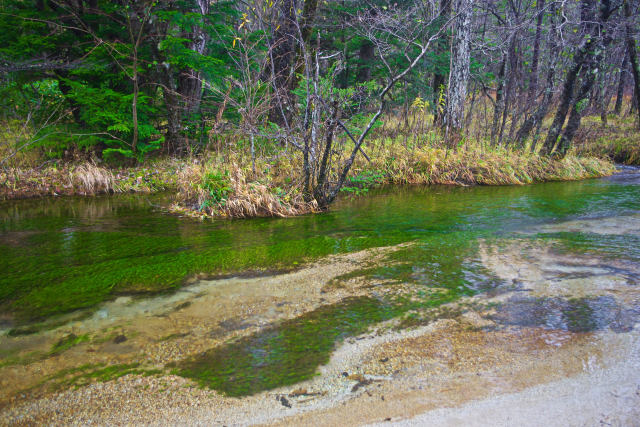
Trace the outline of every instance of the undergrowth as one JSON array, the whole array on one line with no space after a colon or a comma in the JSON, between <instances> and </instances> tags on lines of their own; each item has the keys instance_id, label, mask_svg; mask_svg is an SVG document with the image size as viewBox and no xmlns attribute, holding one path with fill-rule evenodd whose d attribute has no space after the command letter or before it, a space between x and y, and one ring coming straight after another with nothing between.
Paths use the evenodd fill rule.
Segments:
<instances>
[{"instance_id":1,"label":"undergrowth","mask_svg":"<svg viewBox=\"0 0 640 427\"><path fill-rule=\"evenodd\" d=\"M106 193L173 191L177 195L170 208L171 212L197 217L223 217L238 218L276 216L287 217L319 211L317 203L302 196L302 157L294 150L272 144L263 146L253 159L246 150L232 148L242 145L241 137L235 136L224 147L218 146L195 157L181 159L159 158L135 167L110 168L87 162L76 164L54 163L38 168L0 170L0 199L50 195L92 195ZM640 149L632 121L613 118L609 126L601 129L595 126L594 118L589 118L582 134L582 142L578 141L577 148L560 160L533 154L526 150L491 145L485 141L464 139L454 148L446 148L433 132L408 136L389 129L379 131L364 145L370 161L362 155L357 157L342 191L345 196L361 196L370 188L387 184L517 185L556 180L575 180L608 175L614 172L612 161L637 164L640 159ZM350 150L348 140L336 153L331 179L336 180L337 168Z\"/></svg>"}]
</instances>

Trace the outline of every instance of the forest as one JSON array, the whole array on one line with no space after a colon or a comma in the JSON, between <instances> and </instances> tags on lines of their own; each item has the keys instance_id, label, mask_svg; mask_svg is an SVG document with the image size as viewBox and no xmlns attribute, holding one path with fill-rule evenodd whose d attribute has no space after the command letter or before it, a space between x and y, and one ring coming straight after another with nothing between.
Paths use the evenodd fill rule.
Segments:
<instances>
[{"instance_id":1,"label":"forest","mask_svg":"<svg viewBox=\"0 0 640 427\"><path fill-rule=\"evenodd\" d=\"M370 187L384 183L517 184L548 180L576 179L609 174L613 163L640 163L638 128L640 121L640 67L638 63L639 3L633 0L397 0L335 0L157 1L43 0L0 1L0 162L3 199L51 194L90 194L102 192L175 190L179 198L173 209L197 215L255 216L285 216L326 209L341 193L362 194Z\"/></svg>"}]
</instances>

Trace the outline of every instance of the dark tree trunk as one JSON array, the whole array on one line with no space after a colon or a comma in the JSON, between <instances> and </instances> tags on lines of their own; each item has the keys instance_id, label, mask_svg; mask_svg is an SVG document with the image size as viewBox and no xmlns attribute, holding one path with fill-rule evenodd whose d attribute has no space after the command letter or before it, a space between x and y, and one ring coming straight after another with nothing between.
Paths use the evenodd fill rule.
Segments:
<instances>
[{"instance_id":1,"label":"dark tree trunk","mask_svg":"<svg viewBox=\"0 0 640 427\"><path fill-rule=\"evenodd\" d=\"M583 76L583 80L573 103L567 124L561 137L556 150L556 154L560 157L564 157L570 147L571 142L580 125L583 112L585 106L584 101L587 101L591 89L595 80L595 74L591 66L585 69Z\"/></svg>"},{"instance_id":2,"label":"dark tree trunk","mask_svg":"<svg viewBox=\"0 0 640 427\"><path fill-rule=\"evenodd\" d=\"M296 0L281 0L279 4L280 18L278 25L273 37L273 44L271 48L271 52L274 94L273 101L269 115L269 121L284 127L290 123L294 108L294 98L291 90L292 82L294 77L293 68L295 64L297 31L296 12Z\"/></svg>"},{"instance_id":3,"label":"dark tree trunk","mask_svg":"<svg viewBox=\"0 0 640 427\"><path fill-rule=\"evenodd\" d=\"M624 95L626 79L626 71L628 64L628 55L626 49L625 51L623 61L620 69L618 87L617 89L616 100L614 108L614 113L619 116L621 112Z\"/></svg>"},{"instance_id":4,"label":"dark tree trunk","mask_svg":"<svg viewBox=\"0 0 640 427\"><path fill-rule=\"evenodd\" d=\"M357 82L365 82L371 80L371 62L374 56L374 45L368 40L363 40L360 46L359 53L359 61L360 59L359 67L357 73Z\"/></svg>"},{"instance_id":5,"label":"dark tree trunk","mask_svg":"<svg viewBox=\"0 0 640 427\"><path fill-rule=\"evenodd\" d=\"M318 0L306 0L304 3L304 7L302 13L300 25L300 33L302 40L302 44L298 44L298 48L297 48L295 72L291 79L291 82L289 90L292 91L298 86L298 76L304 74L306 66L304 52L305 48L308 52L310 49L310 42L314 27L314 23L317 10ZM309 57L314 58L311 53Z\"/></svg>"},{"instance_id":6,"label":"dark tree trunk","mask_svg":"<svg viewBox=\"0 0 640 427\"><path fill-rule=\"evenodd\" d=\"M581 13L582 28L585 34L582 44L574 56L574 64L567 73L563 87L560 104L548 133L541 152L549 156L553 151L560 136L567 115L571 107L579 101L574 101L574 88L580 72L589 63L600 36L598 32L604 16L603 9L607 9L607 19L609 11L609 0L604 0L601 9L600 18L596 14L596 0L582 0Z\"/></svg>"},{"instance_id":7,"label":"dark tree trunk","mask_svg":"<svg viewBox=\"0 0 640 427\"><path fill-rule=\"evenodd\" d=\"M499 71L498 76L498 85L496 89L496 100L494 106L494 111L491 131L491 135L490 140L492 145L495 145L497 141L496 139L498 134L500 118L504 109L504 98L503 94L504 86L504 79L505 75L507 58L507 54L504 54Z\"/></svg>"},{"instance_id":8,"label":"dark tree trunk","mask_svg":"<svg viewBox=\"0 0 640 427\"><path fill-rule=\"evenodd\" d=\"M434 123L435 123L441 120L441 115L438 103L441 91L445 84L446 80L446 75L440 68L440 66L436 65L436 71L434 72L432 84L433 94L434 118ZM451 0L440 0L440 15L438 21L441 24L445 23L450 17L451 13ZM447 46L446 47L447 37L440 37L435 44L435 52L437 57L441 57L445 54Z\"/></svg>"},{"instance_id":9,"label":"dark tree trunk","mask_svg":"<svg viewBox=\"0 0 640 427\"><path fill-rule=\"evenodd\" d=\"M508 57L509 58L507 71L508 77L505 92L505 98L501 124L498 136L498 144L502 143L507 118L512 107L512 100L514 96L515 86L514 82L515 82L516 73L518 69L518 59L516 54L517 44L517 33L515 33L512 39L512 42L510 46ZM512 120L517 120L517 114L514 114L514 111L511 111L512 115Z\"/></svg>"},{"instance_id":10,"label":"dark tree trunk","mask_svg":"<svg viewBox=\"0 0 640 427\"><path fill-rule=\"evenodd\" d=\"M165 148L168 152L181 153L186 150L186 141L183 135L185 119L199 112L202 99L203 87L202 77L199 71L188 68L179 69L169 66L158 65L155 74L157 81L161 84L166 112L166 118L167 122L166 129ZM157 42L150 44L153 56L157 63L161 64L166 61L165 54L158 49L158 42L176 28L170 28L170 24L161 20L155 20L152 25L158 38ZM207 35L201 27L196 25L191 32L180 36L190 40L189 48L199 54L206 54ZM205 0L195 0L195 8L191 11L205 17L209 12L209 2Z\"/></svg>"},{"instance_id":11,"label":"dark tree trunk","mask_svg":"<svg viewBox=\"0 0 640 427\"><path fill-rule=\"evenodd\" d=\"M189 115L198 112L202 98L202 90L203 86L201 72L189 68L181 71L178 80L177 89L185 104L185 114ZM194 26L193 32L184 36L190 40L189 48L201 55L205 54L207 42L207 33L199 26ZM209 0L196 0L197 6L193 11L204 17L209 13Z\"/></svg>"},{"instance_id":12,"label":"dark tree trunk","mask_svg":"<svg viewBox=\"0 0 640 427\"><path fill-rule=\"evenodd\" d=\"M611 5L609 0L605 0L601 2L599 15L594 30L591 35L596 41L592 50L589 51L582 72L582 83L574 99L571 111L567 125L560 139L557 150L557 155L564 158L571 145L572 140L580 126L582 116L585 108L588 104L588 98L591 92L596 79L598 69L602 60L604 51L608 46L612 38L605 34L604 39L599 35L602 29L612 12Z\"/></svg>"},{"instance_id":13,"label":"dark tree trunk","mask_svg":"<svg viewBox=\"0 0 640 427\"><path fill-rule=\"evenodd\" d=\"M627 50L629 58L629 62L631 63L632 72L634 83L634 92L636 105L640 107L640 65L638 61L636 43L632 35L632 30L630 21L633 16L631 6L628 0L624 0L624 12L627 19L625 27L625 34ZM638 126L640 129L640 108L637 108L638 118Z\"/></svg>"},{"instance_id":14,"label":"dark tree trunk","mask_svg":"<svg viewBox=\"0 0 640 427\"><path fill-rule=\"evenodd\" d=\"M538 69L540 50L540 44L542 32L542 26L544 15L545 0L538 0L538 13L536 25L536 33L534 42L532 62L530 74L530 82L528 100L528 105L533 105L537 97L538 83Z\"/></svg>"}]
</instances>

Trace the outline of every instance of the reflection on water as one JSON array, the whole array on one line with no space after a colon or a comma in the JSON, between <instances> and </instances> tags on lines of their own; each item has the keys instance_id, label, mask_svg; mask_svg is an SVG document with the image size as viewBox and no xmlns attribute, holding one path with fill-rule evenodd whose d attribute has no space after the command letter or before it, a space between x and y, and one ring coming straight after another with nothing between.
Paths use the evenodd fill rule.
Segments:
<instances>
[{"instance_id":1,"label":"reflection on water","mask_svg":"<svg viewBox=\"0 0 640 427\"><path fill-rule=\"evenodd\" d=\"M611 296L601 296L589 298L546 298L512 297L500 306L491 318L499 323L503 324L561 330L573 332L590 332L609 328L615 332L629 332L640 319L640 307L628 308L623 307Z\"/></svg>"},{"instance_id":2,"label":"reflection on water","mask_svg":"<svg viewBox=\"0 0 640 427\"><path fill-rule=\"evenodd\" d=\"M91 306L119 294L162 291L175 288L196 274L213 275L252 270L293 267L305 261L331 254L414 241L421 242L416 251L406 254L407 266L380 273L384 276L408 277L415 281L449 287L483 288L474 268L466 268L461 264L473 262L477 237L505 236L539 224L551 224L573 218L616 216L637 212L640 198L638 179L627 176L622 183L614 179L511 187L452 188L448 187L398 188L383 190L356 200L342 200L330 213L296 218L200 222L164 214L156 206L162 202L154 197L124 196L83 199L51 199L3 202L0 206L0 309L23 321ZM637 241L629 234L620 237L619 245L637 247Z\"/></svg>"}]
</instances>

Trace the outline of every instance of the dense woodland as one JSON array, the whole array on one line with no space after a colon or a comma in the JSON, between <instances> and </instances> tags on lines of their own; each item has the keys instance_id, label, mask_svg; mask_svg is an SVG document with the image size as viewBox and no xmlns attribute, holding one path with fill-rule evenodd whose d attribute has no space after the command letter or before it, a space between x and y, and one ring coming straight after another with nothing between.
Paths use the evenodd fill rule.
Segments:
<instances>
[{"instance_id":1,"label":"dense woodland","mask_svg":"<svg viewBox=\"0 0 640 427\"><path fill-rule=\"evenodd\" d=\"M158 156L190 157L227 147L251 157L255 171L256 156L296 156L303 195L326 207L345 184L355 159L376 156L367 146L374 136L386 135L392 141L400 135L418 145L430 144L453 151L470 141L479 141L487 147L504 147L563 158L579 137L584 116L597 114L605 124L612 115L640 119L639 2L635 0L334 0L250 0L242 1L176 0L0 0L0 120L3 124L0 166L9 168L23 152L38 152L41 159L72 159L84 156L98 162L139 164Z\"/></svg>"}]
</instances>

